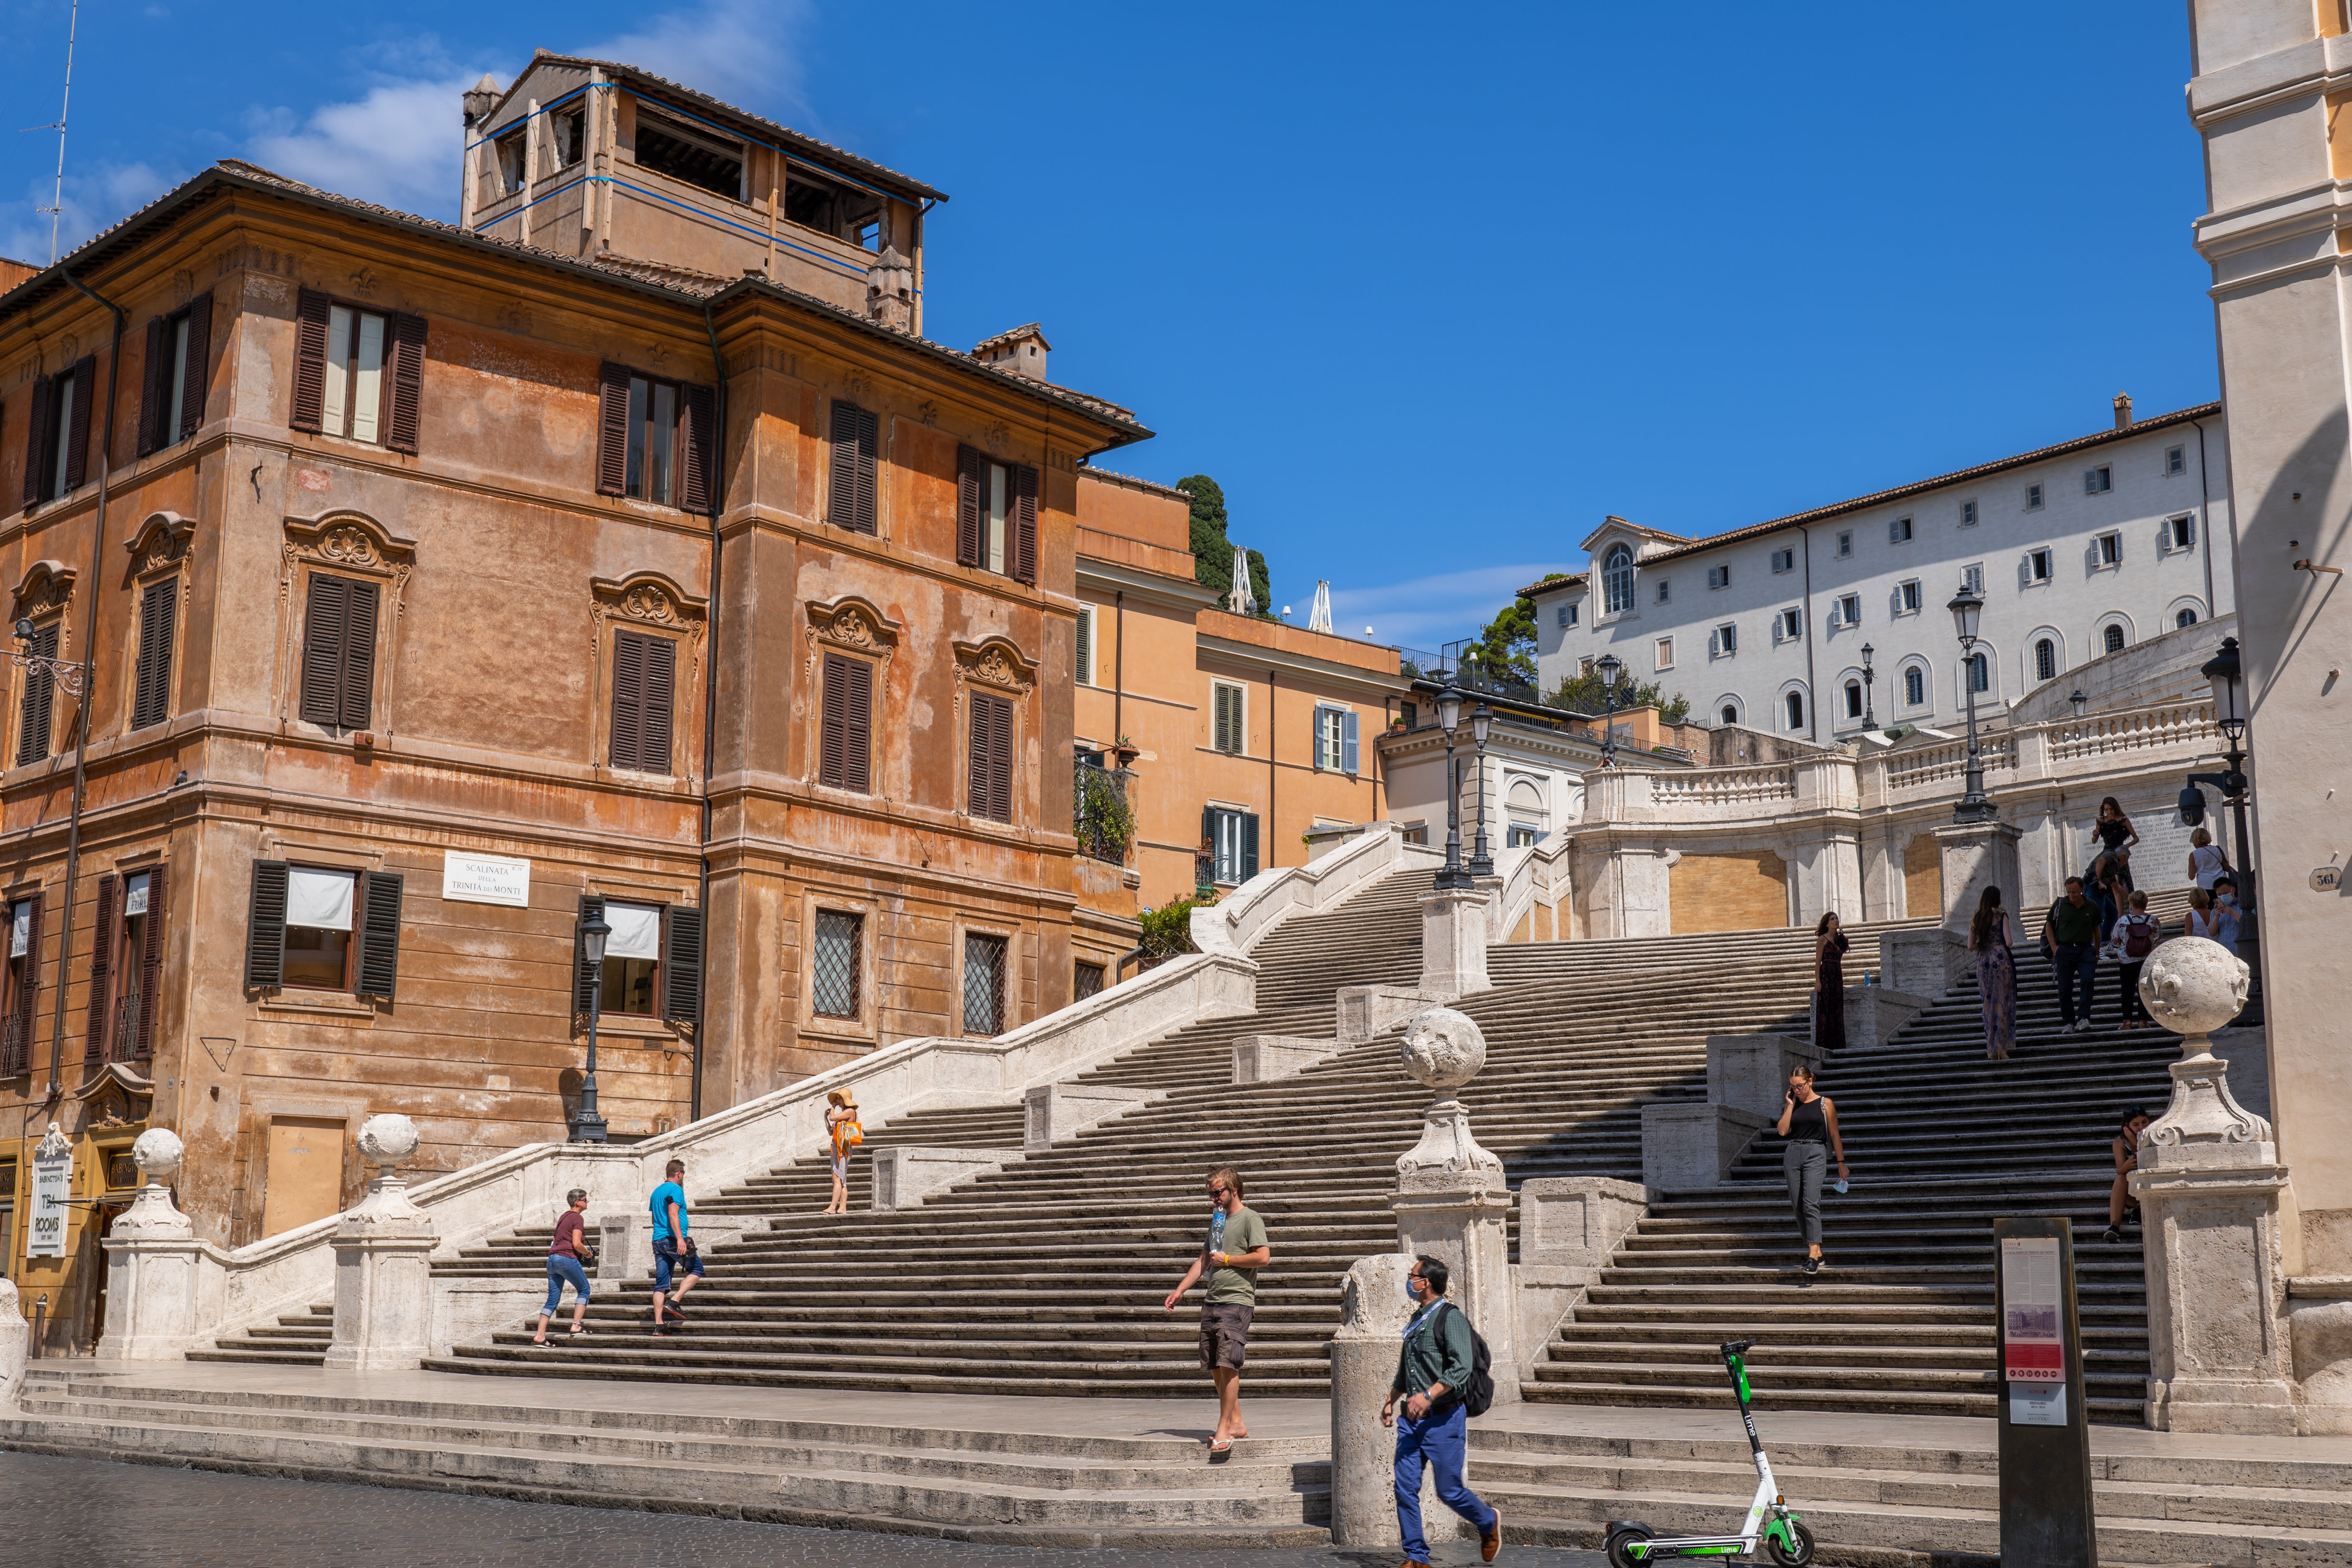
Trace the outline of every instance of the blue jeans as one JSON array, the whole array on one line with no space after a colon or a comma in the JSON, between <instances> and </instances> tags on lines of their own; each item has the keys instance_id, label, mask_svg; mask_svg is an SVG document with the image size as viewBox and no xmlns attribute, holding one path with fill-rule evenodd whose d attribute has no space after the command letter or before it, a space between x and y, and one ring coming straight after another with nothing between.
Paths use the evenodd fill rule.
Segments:
<instances>
[{"instance_id":1,"label":"blue jeans","mask_svg":"<svg viewBox=\"0 0 2352 1568\"><path fill-rule=\"evenodd\" d=\"M1495 1527L1496 1514L1465 1483L1463 1475L1466 1454L1466 1414L1461 1404L1415 1421L1405 1416L1401 1400L1397 1415L1397 1444L1394 1468L1396 1504L1406 1558L1418 1563L1429 1561L1429 1548L1423 1533L1420 1497L1424 1461L1434 1467L1437 1496L1446 1506L1486 1535Z\"/></svg>"},{"instance_id":2,"label":"blue jeans","mask_svg":"<svg viewBox=\"0 0 2352 1568\"><path fill-rule=\"evenodd\" d=\"M571 1284L578 1301L584 1304L591 1298L591 1288L583 1268L576 1258L560 1254L551 1254L547 1258L548 1295L541 1311L541 1316L553 1316L558 1310L564 1284Z\"/></svg>"},{"instance_id":3,"label":"blue jeans","mask_svg":"<svg viewBox=\"0 0 2352 1568\"><path fill-rule=\"evenodd\" d=\"M2056 972L2062 1025L2072 1026L2078 1017L2088 1023L2092 1013L2092 1002L2096 969L2096 948L2093 945L2059 943L2055 946L2053 963ZM2078 1016L2076 1008L2076 991L2079 984L2082 1006Z\"/></svg>"}]
</instances>

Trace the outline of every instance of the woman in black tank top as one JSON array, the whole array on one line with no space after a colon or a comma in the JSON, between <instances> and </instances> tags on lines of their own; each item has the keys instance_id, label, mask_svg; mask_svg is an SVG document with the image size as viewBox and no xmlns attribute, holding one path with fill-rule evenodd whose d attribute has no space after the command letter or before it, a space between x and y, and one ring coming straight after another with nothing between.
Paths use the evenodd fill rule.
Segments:
<instances>
[{"instance_id":1,"label":"woman in black tank top","mask_svg":"<svg viewBox=\"0 0 2352 1568\"><path fill-rule=\"evenodd\" d=\"M1822 1266L1821 1205L1822 1186L1833 1152L1840 1181L1848 1177L1834 1102L1814 1091L1812 1068L1801 1065L1790 1070L1790 1089L1776 1131L1788 1141L1784 1150L1784 1169L1794 1213L1809 1254L1800 1266L1806 1274L1817 1273Z\"/></svg>"}]
</instances>

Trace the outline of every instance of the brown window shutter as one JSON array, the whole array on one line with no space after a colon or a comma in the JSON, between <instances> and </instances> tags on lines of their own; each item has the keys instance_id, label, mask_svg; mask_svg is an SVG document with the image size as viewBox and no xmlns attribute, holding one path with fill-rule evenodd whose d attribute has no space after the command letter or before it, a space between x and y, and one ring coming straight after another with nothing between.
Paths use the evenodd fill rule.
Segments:
<instances>
[{"instance_id":1,"label":"brown window shutter","mask_svg":"<svg viewBox=\"0 0 2352 1568\"><path fill-rule=\"evenodd\" d=\"M100 877L99 883L94 941L89 973L86 1020L85 1057L89 1060L103 1060L106 1026L110 1001L110 980L113 952L117 934L114 928L119 900L120 879L110 874Z\"/></svg>"},{"instance_id":2,"label":"brown window shutter","mask_svg":"<svg viewBox=\"0 0 2352 1568\"><path fill-rule=\"evenodd\" d=\"M385 445L392 449L411 455L417 453L422 376L426 339L426 321L420 315L394 312L388 321L389 377L388 417L385 426ZM194 367L195 335L192 318L189 365Z\"/></svg>"},{"instance_id":3,"label":"brown window shutter","mask_svg":"<svg viewBox=\"0 0 2352 1568\"><path fill-rule=\"evenodd\" d=\"M137 451L142 458L152 453L165 444L158 433L168 408L168 382L167 345L170 338L168 318L158 317L148 323L141 384L141 404Z\"/></svg>"},{"instance_id":4,"label":"brown window shutter","mask_svg":"<svg viewBox=\"0 0 2352 1568\"><path fill-rule=\"evenodd\" d=\"M1013 705L1009 700L994 700L992 720L991 752L992 787L991 795L992 816L997 820L1009 823L1013 820L1012 790L1013 726Z\"/></svg>"},{"instance_id":5,"label":"brown window shutter","mask_svg":"<svg viewBox=\"0 0 2352 1568\"><path fill-rule=\"evenodd\" d=\"M45 672L27 668L20 701L19 734L15 764L23 766L41 761L51 753L55 678ZM54 658L58 647L59 626L54 622L37 628L29 642L31 654Z\"/></svg>"},{"instance_id":6,"label":"brown window shutter","mask_svg":"<svg viewBox=\"0 0 2352 1568\"><path fill-rule=\"evenodd\" d=\"M310 579L305 611L299 717L305 721L332 729L338 723L340 711L338 687L348 626L350 590L356 585L352 580L316 573Z\"/></svg>"},{"instance_id":7,"label":"brown window shutter","mask_svg":"<svg viewBox=\"0 0 2352 1568\"><path fill-rule=\"evenodd\" d=\"M156 1011L160 994L160 976L163 960L163 944L167 887L167 867L158 864L149 870L148 905L142 935L134 1056L142 1060L152 1057Z\"/></svg>"},{"instance_id":8,"label":"brown window shutter","mask_svg":"<svg viewBox=\"0 0 2352 1568\"><path fill-rule=\"evenodd\" d=\"M175 441L192 437L203 426L206 388L208 384L209 322L212 300L209 293L196 295L187 310L186 354L182 384L182 416L177 431L161 434L161 441ZM158 374L163 378L170 376L168 359ZM162 408L168 412L169 397L162 399Z\"/></svg>"},{"instance_id":9,"label":"brown window shutter","mask_svg":"<svg viewBox=\"0 0 2352 1568\"><path fill-rule=\"evenodd\" d=\"M280 861L258 860L254 862L249 903L248 933L244 984L247 989L270 990L282 987L284 942L290 881L288 864Z\"/></svg>"},{"instance_id":10,"label":"brown window shutter","mask_svg":"<svg viewBox=\"0 0 2352 1568\"><path fill-rule=\"evenodd\" d=\"M625 493L630 371L625 366L608 362L600 367L599 430L596 461L596 491L601 494L617 496Z\"/></svg>"},{"instance_id":11,"label":"brown window shutter","mask_svg":"<svg viewBox=\"0 0 2352 1568\"><path fill-rule=\"evenodd\" d=\"M717 449L714 394L711 388L688 384L681 389L685 414L683 449L679 468L680 509L692 513L714 516L713 465Z\"/></svg>"},{"instance_id":12,"label":"brown window shutter","mask_svg":"<svg viewBox=\"0 0 2352 1568\"><path fill-rule=\"evenodd\" d=\"M29 1068L32 1043L38 1016L37 1007L42 945L42 932L46 897L42 891L31 896L27 924L27 945L16 1000L16 1049L12 1062L7 1065L16 1073Z\"/></svg>"},{"instance_id":13,"label":"brown window shutter","mask_svg":"<svg viewBox=\"0 0 2352 1568\"><path fill-rule=\"evenodd\" d=\"M878 415L870 411L861 411L858 434L857 491L856 514L858 531L870 536L878 535Z\"/></svg>"},{"instance_id":14,"label":"brown window shutter","mask_svg":"<svg viewBox=\"0 0 2352 1568\"><path fill-rule=\"evenodd\" d=\"M592 920L603 921L606 900L599 895L582 895L575 924L572 999L573 1011L579 1019L585 1020L592 1007L592 995L599 971L586 961L584 941L580 931Z\"/></svg>"},{"instance_id":15,"label":"brown window shutter","mask_svg":"<svg viewBox=\"0 0 2352 1568\"><path fill-rule=\"evenodd\" d=\"M394 1001L404 880L402 875L369 870L362 879L359 955L353 989L355 996Z\"/></svg>"},{"instance_id":16,"label":"brown window shutter","mask_svg":"<svg viewBox=\"0 0 2352 1568\"><path fill-rule=\"evenodd\" d=\"M957 538L957 561L960 565L977 566L984 563L983 517L989 463L985 454L969 447L958 447Z\"/></svg>"},{"instance_id":17,"label":"brown window shutter","mask_svg":"<svg viewBox=\"0 0 2352 1568\"><path fill-rule=\"evenodd\" d=\"M175 627L177 577L149 584L141 602L139 651L134 676L134 703L131 728L137 731L163 721L168 716L173 648Z\"/></svg>"},{"instance_id":18,"label":"brown window shutter","mask_svg":"<svg viewBox=\"0 0 2352 1568\"><path fill-rule=\"evenodd\" d=\"M871 763L871 738L874 667L862 659L847 660L848 673L845 688L843 786L860 793L872 793Z\"/></svg>"},{"instance_id":19,"label":"brown window shutter","mask_svg":"<svg viewBox=\"0 0 2352 1568\"><path fill-rule=\"evenodd\" d=\"M315 432L322 428L324 383L326 374L327 340L332 306L328 295L303 288L298 294L294 378L289 425L294 429Z\"/></svg>"},{"instance_id":20,"label":"brown window shutter","mask_svg":"<svg viewBox=\"0 0 2352 1568\"><path fill-rule=\"evenodd\" d=\"M872 535L878 533L877 498L877 467L879 416L851 403L835 399L832 405L827 522L848 531Z\"/></svg>"},{"instance_id":21,"label":"brown window shutter","mask_svg":"<svg viewBox=\"0 0 2352 1568\"><path fill-rule=\"evenodd\" d=\"M380 589L376 583L351 582L348 587L349 608L339 686L339 722L346 730L365 730L370 726Z\"/></svg>"},{"instance_id":22,"label":"brown window shutter","mask_svg":"<svg viewBox=\"0 0 2352 1568\"><path fill-rule=\"evenodd\" d=\"M49 438L54 404L54 381L49 375L36 379L27 424L26 453L23 475L22 501L28 509L46 498L47 487L44 483L45 461L52 444Z\"/></svg>"},{"instance_id":23,"label":"brown window shutter","mask_svg":"<svg viewBox=\"0 0 2352 1568\"><path fill-rule=\"evenodd\" d=\"M974 816L985 816L989 795L988 742L991 728L985 710L990 699L974 693L970 700L967 743L968 747L968 813Z\"/></svg>"},{"instance_id":24,"label":"brown window shutter","mask_svg":"<svg viewBox=\"0 0 2352 1568\"><path fill-rule=\"evenodd\" d=\"M1013 575L1024 584L1034 585L1036 580L1037 514L1039 493L1039 472L1034 467L1018 466L1012 470L1013 484L1015 548Z\"/></svg>"},{"instance_id":25,"label":"brown window shutter","mask_svg":"<svg viewBox=\"0 0 2352 1568\"><path fill-rule=\"evenodd\" d=\"M849 660L838 655L825 654L823 664L819 735L818 783L832 787L842 787L845 759L845 729Z\"/></svg>"},{"instance_id":26,"label":"brown window shutter","mask_svg":"<svg viewBox=\"0 0 2352 1568\"><path fill-rule=\"evenodd\" d=\"M646 637L625 630L616 631L614 651L613 697L609 753L610 766L635 771L644 770L643 733L646 690Z\"/></svg>"},{"instance_id":27,"label":"brown window shutter","mask_svg":"<svg viewBox=\"0 0 2352 1568\"><path fill-rule=\"evenodd\" d=\"M690 906L667 906L664 915L660 969L662 984L662 1018L667 1022L699 1026L702 1009L705 917L703 909Z\"/></svg>"},{"instance_id":28,"label":"brown window shutter","mask_svg":"<svg viewBox=\"0 0 2352 1568\"><path fill-rule=\"evenodd\" d=\"M86 355L75 365L66 458L65 488L68 491L78 489L88 480L89 436L96 378L94 355Z\"/></svg>"},{"instance_id":29,"label":"brown window shutter","mask_svg":"<svg viewBox=\"0 0 2352 1568\"><path fill-rule=\"evenodd\" d=\"M645 668L639 742L639 766L646 772L665 774L672 773L672 746L677 642L666 637L646 637Z\"/></svg>"}]
</instances>

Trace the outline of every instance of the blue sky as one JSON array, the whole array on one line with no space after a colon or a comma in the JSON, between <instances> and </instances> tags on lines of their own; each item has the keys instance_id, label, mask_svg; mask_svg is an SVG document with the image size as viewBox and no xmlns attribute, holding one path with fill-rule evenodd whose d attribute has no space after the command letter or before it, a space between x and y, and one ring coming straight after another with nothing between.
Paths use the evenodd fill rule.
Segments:
<instances>
[{"instance_id":1,"label":"blue sky","mask_svg":"<svg viewBox=\"0 0 2352 1568\"><path fill-rule=\"evenodd\" d=\"M1104 461L1161 481L1205 470L1225 487L1237 539L1269 554L1277 598L1304 616L1317 577L1333 582L1342 630L1424 647L1468 633L1528 576L1582 563L1576 545L1607 512L1685 534L1738 526L2101 428L2118 389L2153 413L2215 396L2210 314L2189 225L2202 205L2199 145L2181 108L2189 61L2183 7L2111 0L1927 5L1326 5L1137 7L946 4L742 0L675 8L578 0L543 20L434 2L383 13L256 0L229 8L92 0L82 9L63 224L68 247L216 158L239 155L339 191L454 217L459 89L486 70L509 80L535 47L628 58L949 190L929 229L929 333L962 346L1031 318L1047 327L1056 380L1133 405L1160 437ZM9 131L55 120L68 15L64 0L17 0L0 13ZM0 140L0 253L46 262L55 140L38 132Z\"/></svg>"}]
</instances>

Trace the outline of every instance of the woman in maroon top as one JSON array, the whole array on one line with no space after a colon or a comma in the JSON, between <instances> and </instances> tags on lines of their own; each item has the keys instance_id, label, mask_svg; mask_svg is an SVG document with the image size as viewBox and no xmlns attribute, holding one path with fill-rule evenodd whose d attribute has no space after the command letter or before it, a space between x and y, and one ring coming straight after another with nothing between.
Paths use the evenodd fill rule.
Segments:
<instances>
[{"instance_id":1,"label":"woman in maroon top","mask_svg":"<svg viewBox=\"0 0 2352 1568\"><path fill-rule=\"evenodd\" d=\"M548 1295L538 1321L532 1344L544 1347L550 1321L559 1310L563 1285L572 1285L576 1297L570 1335L585 1335L583 1319L592 1293L584 1265L594 1258L593 1250L584 1244L584 1221L582 1215L589 1201L586 1190L574 1188L567 1194L567 1209L556 1221L553 1243L547 1259Z\"/></svg>"}]
</instances>

